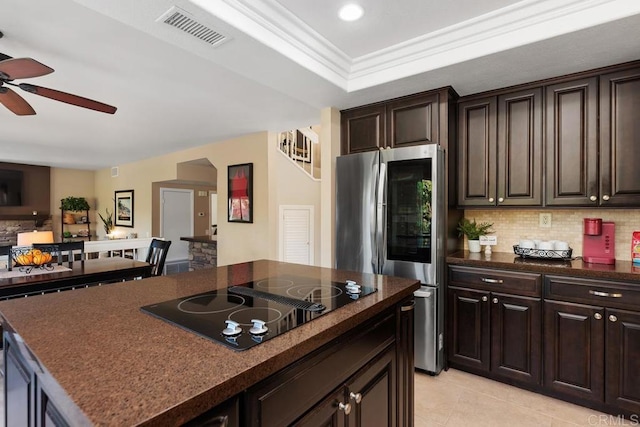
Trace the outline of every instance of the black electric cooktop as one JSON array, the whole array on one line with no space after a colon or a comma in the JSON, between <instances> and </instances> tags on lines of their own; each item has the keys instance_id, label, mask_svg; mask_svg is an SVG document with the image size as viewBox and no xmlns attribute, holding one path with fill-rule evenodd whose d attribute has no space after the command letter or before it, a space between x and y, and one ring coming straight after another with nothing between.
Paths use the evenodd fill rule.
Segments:
<instances>
[{"instance_id":1,"label":"black electric cooktop","mask_svg":"<svg viewBox=\"0 0 640 427\"><path fill-rule=\"evenodd\" d=\"M220 289L141 307L142 311L182 328L225 345L235 350L245 350L312 320L328 312L355 301L369 294L376 292L375 288L361 286L352 281L340 282L296 276L279 276L250 282L224 289Z\"/></svg>"}]
</instances>

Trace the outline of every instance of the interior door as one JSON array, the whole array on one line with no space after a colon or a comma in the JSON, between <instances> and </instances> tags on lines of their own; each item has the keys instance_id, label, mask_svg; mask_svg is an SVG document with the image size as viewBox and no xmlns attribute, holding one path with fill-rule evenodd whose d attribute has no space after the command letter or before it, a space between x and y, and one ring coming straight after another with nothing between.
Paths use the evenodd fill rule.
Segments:
<instances>
[{"instance_id":1,"label":"interior door","mask_svg":"<svg viewBox=\"0 0 640 427\"><path fill-rule=\"evenodd\" d=\"M314 247L313 231L314 211L313 206L286 206L284 205L280 207L280 222L279 226L280 232L280 260L284 262L288 262L309 265L313 265L314 261Z\"/></svg>"},{"instance_id":2,"label":"interior door","mask_svg":"<svg viewBox=\"0 0 640 427\"><path fill-rule=\"evenodd\" d=\"M161 237L167 240L173 241L165 262L172 262L188 260L188 243L179 239L185 237L193 236L193 191L188 189L160 188L161 209L160 222Z\"/></svg>"}]
</instances>

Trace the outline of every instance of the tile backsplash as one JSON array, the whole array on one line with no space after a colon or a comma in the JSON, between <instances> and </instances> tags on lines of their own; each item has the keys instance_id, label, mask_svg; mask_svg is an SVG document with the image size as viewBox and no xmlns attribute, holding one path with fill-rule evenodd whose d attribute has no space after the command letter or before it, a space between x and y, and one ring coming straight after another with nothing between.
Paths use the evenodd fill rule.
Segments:
<instances>
[{"instance_id":1,"label":"tile backsplash","mask_svg":"<svg viewBox=\"0 0 640 427\"><path fill-rule=\"evenodd\" d=\"M601 218L605 221L611 221L615 223L616 229L615 237L616 253L616 260L631 260L631 237L633 231L640 231L640 209L553 209L537 210L531 209L513 210L503 209L477 210L465 210L465 218L479 222L488 222L493 223L494 234L498 239L498 244L491 249L495 252L513 252L513 245L518 243L522 239L557 240L567 241L573 250L573 256L582 256L583 218ZM551 213L551 227L545 228L539 225L539 213ZM464 247L467 248L466 238Z\"/></svg>"}]
</instances>

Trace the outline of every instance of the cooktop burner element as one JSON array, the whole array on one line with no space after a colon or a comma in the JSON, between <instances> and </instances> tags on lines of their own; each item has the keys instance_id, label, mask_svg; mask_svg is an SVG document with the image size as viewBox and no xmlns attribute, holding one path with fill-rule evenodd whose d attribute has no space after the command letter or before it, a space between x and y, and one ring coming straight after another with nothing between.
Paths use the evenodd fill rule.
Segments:
<instances>
[{"instance_id":1,"label":"cooktop burner element","mask_svg":"<svg viewBox=\"0 0 640 427\"><path fill-rule=\"evenodd\" d=\"M350 280L344 283L298 276L279 276L250 282L224 289L211 291L141 307L142 311L182 328L204 337L221 343L235 350L245 350L312 320L332 310L336 309L377 291L375 288L361 286Z\"/></svg>"}]
</instances>

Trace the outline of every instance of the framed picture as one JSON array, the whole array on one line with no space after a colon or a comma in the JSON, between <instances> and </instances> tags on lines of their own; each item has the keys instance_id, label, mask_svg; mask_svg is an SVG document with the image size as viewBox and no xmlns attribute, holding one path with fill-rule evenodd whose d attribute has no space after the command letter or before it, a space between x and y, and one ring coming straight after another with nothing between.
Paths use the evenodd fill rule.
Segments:
<instances>
[{"instance_id":1,"label":"framed picture","mask_svg":"<svg viewBox=\"0 0 640 427\"><path fill-rule=\"evenodd\" d=\"M253 223L253 163L233 165L228 166L228 221L232 222Z\"/></svg>"},{"instance_id":2,"label":"framed picture","mask_svg":"<svg viewBox=\"0 0 640 427\"><path fill-rule=\"evenodd\" d=\"M125 190L123 191L115 191L115 206L114 210L115 214L115 226L130 227L134 227L134 190Z\"/></svg>"}]
</instances>

